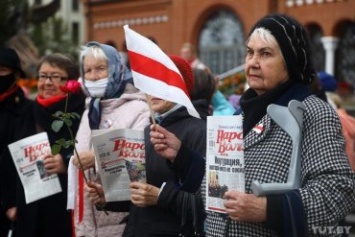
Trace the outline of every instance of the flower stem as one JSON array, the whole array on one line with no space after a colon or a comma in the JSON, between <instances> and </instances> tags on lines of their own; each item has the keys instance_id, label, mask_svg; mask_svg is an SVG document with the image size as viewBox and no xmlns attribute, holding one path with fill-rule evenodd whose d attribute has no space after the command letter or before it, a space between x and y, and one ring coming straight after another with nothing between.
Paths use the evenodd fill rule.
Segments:
<instances>
[{"instance_id":1,"label":"flower stem","mask_svg":"<svg viewBox=\"0 0 355 237\"><path fill-rule=\"evenodd\" d=\"M68 96L69 98L69 93L67 93L66 96L65 107L65 112L64 110L65 115L67 112L68 98L69 100Z\"/></svg>"},{"instance_id":2,"label":"flower stem","mask_svg":"<svg viewBox=\"0 0 355 237\"><path fill-rule=\"evenodd\" d=\"M75 138L73 133L70 127L66 124L67 127L70 134L71 139L73 142L74 152L78 160L79 166L84 178L85 184L88 184L88 180L85 174L83 165L81 161L80 157L76 148L75 142ZM110 215L109 214L105 208L105 205L103 204L98 204L97 206L102 210L103 210L106 215ZM69 93L67 93L66 101L65 106L65 112L64 112L66 115L67 111L68 97Z\"/></svg>"},{"instance_id":3,"label":"flower stem","mask_svg":"<svg viewBox=\"0 0 355 237\"><path fill-rule=\"evenodd\" d=\"M78 162L82 173L86 184L88 183L88 180L85 174L83 166L77 150L75 144L72 146L74 146L74 150L75 154L78 159ZM105 205L103 204L98 204L98 207L102 210L103 210L106 215L110 215L109 214L105 209ZM71 136L72 140L74 140L73 138L73 134L71 129L68 125L67 127Z\"/></svg>"}]
</instances>

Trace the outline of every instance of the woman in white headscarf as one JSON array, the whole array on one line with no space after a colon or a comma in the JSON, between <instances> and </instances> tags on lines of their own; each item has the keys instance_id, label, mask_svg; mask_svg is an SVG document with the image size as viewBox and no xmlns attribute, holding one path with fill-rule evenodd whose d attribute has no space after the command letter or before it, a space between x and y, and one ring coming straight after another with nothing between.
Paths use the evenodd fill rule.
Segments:
<instances>
[{"instance_id":1,"label":"woman in white headscarf","mask_svg":"<svg viewBox=\"0 0 355 237\"><path fill-rule=\"evenodd\" d=\"M118 128L144 129L149 122L149 111L144 93L138 91L133 85L131 71L125 67L116 49L110 46L96 42L90 42L82 49L80 67L83 85L84 89L89 96L87 99L87 107L84 112L76 139L80 160L85 170L86 176L91 180L98 182L99 178L94 169L95 157L91 142L91 130L97 129ZM121 236L126 225L122 222L128 214L129 210L129 201L120 203L118 212L109 212L108 216L102 211L98 211L85 196L82 188L83 180L79 171L79 181L74 181L79 183L78 192L74 213L74 220L76 236L83 236L87 237L92 236ZM79 168L79 162L77 157L73 157L72 160L73 165Z\"/></svg>"}]
</instances>

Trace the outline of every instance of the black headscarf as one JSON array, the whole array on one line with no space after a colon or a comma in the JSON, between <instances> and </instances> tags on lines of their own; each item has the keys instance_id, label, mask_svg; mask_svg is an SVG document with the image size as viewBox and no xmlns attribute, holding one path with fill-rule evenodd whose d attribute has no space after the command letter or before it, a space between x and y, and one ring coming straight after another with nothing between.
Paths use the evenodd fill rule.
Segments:
<instances>
[{"instance_id":1,"label":"black headscarf","mask_svg":"<svg viewBox=\"0 0 355 237\"><path fill-rule=\"evenodd\" d=\"M260 19L251 29L249 36L258 28L263 28L269 31L275 38L281 50L283 56L286 62L287 69L291 80L299 81L305 84L310 84L314 79L316 75L310 55L310 47L307 33L302 25L294 19L289 16L281 14L271 14Z\"/></svg>"}]
</instances>

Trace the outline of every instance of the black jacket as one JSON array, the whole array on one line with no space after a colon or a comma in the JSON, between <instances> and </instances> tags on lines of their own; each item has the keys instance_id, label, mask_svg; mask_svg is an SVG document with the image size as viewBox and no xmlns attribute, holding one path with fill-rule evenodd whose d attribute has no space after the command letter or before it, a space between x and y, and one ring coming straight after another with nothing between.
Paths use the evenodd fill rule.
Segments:
<instances>
[{"instance_id":1,"label":"black jacket","mask_svg":"<svg viewBox=\"0 0 355 237\"><path fill-rule=\"evenodd\" d=\"M67 174L58 174L62 189L62 192L34 202L26 205L24 191L11 157L6 159L8 174L16 174L16 178L7 179L7 183L12 186L17 188L14 190L5 190L4 198L7 207L17 206L16 237L44 237L48 236L67 237L71 237L71 217L70 212L66 210L67 196ZM57 139L63 138L69 141L70 135L67 127L63 126L59 132L57 133L52 130L51 125L55 118L51 115L58 111L64 111L65 105L65 99L45 108L34 101L31 112L31 123L27 120L27 133L25 137L44 131L48 133L47 134L52 147ZM84 94L80 93L69 96L68 112L76 112L80 115L83 113L85 105L85 98ZM63 149L60 152L66 165L68 164L73 148ZM80 123L80 119L73 120L72 130L75 136ZM16 203L13 198L16 194Z\"/></svg>"},{"instance_id":2,"label":"black jacket","mask_svg":"<svg viewBox=\"0 0 355 237\"><path fill-rule=\"evenodd\" d=\"M0 236L6 236L9 226L9 221L4 214L8 207L15 206L16 200L15 194L16 186L8 182L10 180L16 180L17 175L16 170L11 169L12 165L12 160L7 146L9 144L34 133L34 119L32 115L33 106L33 102L25 98L22 89L18 88L16 92L4 100L0 102L0 216ZM11 162L10 165L7 163Z\"/></svg>"},{"instance_id":3,"label":"black jacket","mask_svg":"<svg viewBox=\"0 0 355 237\"><path fill-rule=\"evenodd\" d=\"M191 157L190 155L192 151L205 155L206 149L206 124L205 120L193 118L188 113L186 109L183 107L172 113L162 120L160 125L176 135L182 141L182 146L173 164L156 154L149 138L150 126L146 127L145 131L146 149L146 167L147 183L151 184L157 187L161 187L164 182L172 183L178 188L192 193L196 192L199 188L205 171L204 160L196 160L195 165L185 168L185 164L190 162ZM127 226L125 230L124 236L134 236L138 237L151 236L178 236L181 229L181 210L173 210L158 204L157 206L145 207L143 208L132 205Z\"/></svg>"},{"instance_id":4,"label":"black jacket","mask_svg":"<svg viewBox=\"0 0 355 237\"><path fill-rule=\"evenodd\" d=\"M16 141L31 135L35 133L35 123L33 115L33 109L34 103L25 97L21 87L16 92L5 100L0 102L0 179L0 199L5 209L7 209L16 205L16 199L15 195L16 185L12 181L16 180L17 176L8 147L8 145Z\"/></svg>"}]
</instances>

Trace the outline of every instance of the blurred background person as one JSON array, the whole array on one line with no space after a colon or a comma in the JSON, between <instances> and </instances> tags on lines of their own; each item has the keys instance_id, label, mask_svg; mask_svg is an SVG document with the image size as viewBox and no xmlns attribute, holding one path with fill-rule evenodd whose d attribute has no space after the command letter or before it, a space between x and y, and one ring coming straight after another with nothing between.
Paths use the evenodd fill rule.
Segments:
<instances>
[{"instance_id":1,"label":"blurred background person","mask_svg":"<svg viewBox=\"0 0 355 237\"><path fill-rule=\"evenodd\" d=\"M202 119L206 120L206 117L211 115L213 114L212 99L216 90L216 85L214 77L210 72L203 69L193 68L192 71L193 71L194 79L194 85L193 89L191 93L191 100L193 104L199 113Z\"/></svg>"},{"instance_id":2,"label":"blurred background person","mask_svg":"<svg viewBox=\"0 0 355 237\"><path fill-rule=\"evenodd\" d=\"M235 111L233 107L222 93L218 88L219 82L219 78L214 76L213 76L215 80L215 92L212 98L211 104L212 104L213 115L219 116L222 115L233 115ZM213 75L208 66L207 66L201 62L197 55L196 47L193 44L189 43L184 43L181 48L180 51L180 57L186 60L190 65L192 69L198 68L196 69L204 70L211 75Z\"/></svg>"},{"instance_id":3,"label":"blurred background person","mask_svg":"<svg viewBox=\"0 0 355 237\"><path fill-rule=\"evenodd\" d=\"M333 101L336 106L338 115L342 124L342 130L345 140L345 147L346 153L348 157L350 165L353 171L355 171L355 118L348 114L346 110L343 107L343 101L339 95L334 93L334 94L330 95L332 101Z\"/></svg>"},{"instance_id":4,"label":"blurred background person","mask_svg":"<svg viewBox=\"0 0 355 237\"><path fill-rule=\"evenodd\" d=\"M184 43L181 48L180 51L180 57L184 59L190 64L191 68L196 68L200 69L209 70L207 66L203 63L201 61L198 57L197 54L196 48L193 44L189 43Z\"/></svg>"},{"instance_id":5,"label":"blurred background person","mask_svg":"<svg viewBox=\"0 0 355 237\"><path fill-rule=\"evenodd\" d=\"M229 103L231 103L233 107L236 110L234 111L239 111L240 109L240 105L239 100L240 102L241 95L237 94L233 94L229 96L228 99Z\"/></svg>"},{"instance_id":6,"label":"blurred background person","mask_svg":"<svg viewBox=\"0 0 355 237\"><path fill-rule=\"evenodd\" d=\"M11 182L7 181L16 180L17 174L16 170L12 169L12 159L7 145L32 134L34 133L33 102L25 97L23 90L16 83L17 79L21 78L25 78L25 74L21 67L21 63L18 54L12 48L4 47L0 47L0 119L1 123L0 128L0 210L0 236L7 236L9 230L11 226L10 223L16 220L16 212L14 208L16 206L15 185Z\"/></svg>"},{"instance_id":7,"label":"blurred background person","mask_svg":"<svg viewBox=\"0 0 355 237\"><path fill-rule=\"evenodd\" d=\"M212 101L213 115L216 116L222 116L233 115L235 112L236 111L233 106L226 98L221 91L217 90L216 91L213 97Z\"/></svg>"},{"instance_id":8,"label":"blurred background person","mask_svg":"<svg viewBox=\"0 0 355 237\"><path fill-rule=\"evenodd\" d=\"M320 91L324 93L326 97L326 101L336 110L337 110L337 107L334 101L333 100L334 97L333 96L336 92L337 86L337 82L333 75L330 74L323 71L321 71L317 73L318 82L319 80Z\"/></svg>"}]
</instances>

